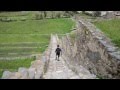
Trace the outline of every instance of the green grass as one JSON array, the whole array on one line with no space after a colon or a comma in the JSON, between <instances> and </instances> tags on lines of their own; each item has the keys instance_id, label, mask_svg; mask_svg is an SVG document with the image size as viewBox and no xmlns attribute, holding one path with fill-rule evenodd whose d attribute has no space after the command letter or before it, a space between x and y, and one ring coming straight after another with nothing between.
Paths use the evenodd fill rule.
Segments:
<instances>
[{"instance_id":1,"label":"green grass","mask_svg":"<svg viewBox=\"0 0 120 90\"><path fill-rule=\"evenodd\" d=\"M7 70L12 71L17 71L19 67L26 67L26 68L30 67L32 61L35 61L32 59L23 59L21 60L14 60L12 61L0 60L0 78L2 75L3 71Z\"/></svg>"},{"instance_id":2,"label":"green grass","mask_svg":"<svg viewBox=\"0 0 120 90\"><path fill-rule=\"evenodd\" d=\"M0 70L1 68L4 69L16 69L20 67L27 67L27 68L31 65L31 61L33 61L33 59L26 59L24 60L11 60L13 61L0 60ZM6 67L5 68L5 66L6 66Z\"/></svg>"},{"instance_id":3,"label":"green grass","mask_svg":"<svg viewBox=\"0 0 120 90\"><path fill-rule=\"evenodd\" d=\"M66 18L62 18L60 19L52 19L36 20L29 20L25 21L9 22L0 22L0 43L17 43L30 42L39 43L37 42L41 43L41 42L49 44L47 43L49 43L50 35L51 33L56 34L54 33L60 34L64 34L71 31L71 28L75 25L73 21L70 19Z\"/></svg>"},{"instance_id":4,"label":"green grass","mask_svg":"<svg viewBox=\"0 0 120 90\"><path fill-rule=\"evenodd\" d=\"M43 35L45 36L41 35L35 35L37 34L33 35L25 34L26 35L22 34L0 34L0 43L18 43L22 42L20 43L27 42L32 42L36 43L40 42L38 43L43 42L45 43L49 41L50 37L50 35Z\"/></svg>"},{"instance_id":5,"label":"green grass","mask_svg":"<svg viewBox=\"0 0 120 90\"><path fill-rule=\"evenodd\" d=\"M0 43L0 47L3 47L1 48L6 47L38 47L43 46L49 44L46 42L39 42L41 43L37 42L23 42L21 43Z\"/></svg>"},{"instance_id":6,"label":"green grass","mask_svg":"<svg viewBox=\"0 0 120 90\"><path fill-rule=\"evenodd\" d=\"M0 60L0 77L1 77L4 70L15 71L20 67L29 67L32 60L33 59L18 60L8 61L3 58L9 58L11 59L15 57L20 57L28 55L36 54L40 54L44 52L47 47L49 43L51 33L54 34L64 34L70 32L71 30L75 25L75 24L71 19L67 18L52 19L34 20L32 19L35 19L35 14L39 12L34 12L30 11L25 14L24 13L22 14L19 12L4 12L0 13L0 18L4 19L5 17L9 18L13 20L18 20L16 21L6 22L0 21L0 58L3 60ZM53 13L49 12L47 16L49 16ZM20 20L24 18L26 18L26 20L24 21Z\"/></svg>"},{"instance_id":7,"label":"green grass","mask_svg":"<svg viewBox=\"0 0 120 90\"><path fill-rule=\"evenodd\" d=\"M17 53L22 52L40 52L42 53L46 48L46 47L49 43L51 33L54 34L64 34L71 31L72 27L76 25L75 24L71 19L67 18L62 18L58 19L52 19L36 20L19 21L15 22L0 22L0 47L6 47L2 49L0 49L0 52L19 52ZM22 43L28 43L26 42L31 43L43 43L43 44L38 46L38 44L34 45L34 47L38 47L37 49L33 48L32 50L27 48L26 49L22 48L18 50L19 49L14 49L14 50L9 46L20 47L29 47L30 45L28 44L26 45ZM7 44L2 44L2 43L6 43ZM18 43L20 44L17 44Z\"/></svg>"},{"instance_id":8,"label":"green grass","mask_svg":"<svg viewBox=\"0 0 120 90\"><path fill-rule=\"evenodd\" d=\"M8 22L0 22L0 27L1 31L0 29L0 34L45 34L58 33L62 33L62 34L67 32L70 31L71 27L72 25L73 27L73 21L72 23L71 19L65 18L61 18L63 19L52 19L36 20L30 20L24 21Z\"/></svg>"},{"instance_id":9,"label":"green grass","mask_svg":"<svg viewBox=\"0 0 120 90\"><path fill-rule=\"evenodd\" d=\"M110 20L105 20L93 23L97 26L97 27L101 29L112 41L112 42L116 44L116 46L120 47L120 19L114 19Z\"/></svg>"}]
</instances>

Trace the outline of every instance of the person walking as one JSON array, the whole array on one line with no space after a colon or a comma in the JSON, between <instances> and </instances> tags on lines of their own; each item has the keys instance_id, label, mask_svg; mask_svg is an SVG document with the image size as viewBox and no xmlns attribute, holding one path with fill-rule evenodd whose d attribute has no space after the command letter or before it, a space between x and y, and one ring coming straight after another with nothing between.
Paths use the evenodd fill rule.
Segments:
<instances>
[{"instance_id":1,"label":"person walking","mask_svg":"<svg viewBox=\"0 0 120 90\"><path fill-rule=\"evenodd\" d=\"M59 60L60 55L62 55L62 51L60 47L59 46L58 44L57 47L55 51L56 55L56 60L60 61Z\"/></svg>"}]
</instances>

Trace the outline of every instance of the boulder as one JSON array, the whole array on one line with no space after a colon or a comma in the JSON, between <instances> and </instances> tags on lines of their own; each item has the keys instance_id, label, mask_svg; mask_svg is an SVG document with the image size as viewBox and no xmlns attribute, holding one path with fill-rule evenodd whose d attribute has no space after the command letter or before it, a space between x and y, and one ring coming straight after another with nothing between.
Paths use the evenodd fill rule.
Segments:
<instances>
[{"instance_id":1,"label":"boulder","mask_svg":"<svg viewBox=\"0 0 120 90\"><path fill-rule=\"evenodd\" d=\"M9 77L13 74L9 71L4 71L3 74L2 79L9 79Z\"/></svg>"}]
</instances>

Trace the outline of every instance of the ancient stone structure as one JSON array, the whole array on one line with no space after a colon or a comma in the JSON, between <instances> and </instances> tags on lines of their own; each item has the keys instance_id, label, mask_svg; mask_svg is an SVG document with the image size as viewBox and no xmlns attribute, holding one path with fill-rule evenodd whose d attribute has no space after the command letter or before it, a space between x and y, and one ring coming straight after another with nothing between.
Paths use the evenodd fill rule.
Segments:
<instances>
[{"instance_id":1,"label":"ancient stone structure","mask_svg":"<svg viewBox=\"0 0 120 90\"><path fill-rule=\"evenodd\" d=\"M31 67L29 69L25 68L19 68L18 72L13 72L5 71L3 74L2 79L95 79L96 77L96 76L90 73L89 70L86 69L80 65L78 69L79 69L80 72L78 73L75 72L68 67L65 62L63 58L67 56L62 55L63 57L60 57L60 61L55 60L56 56L55 55L55 50L57 45L59 41L59 40L56 35L52 36L52 40L50 46L49 44L49 48L45 52L40 60L37 60L33 62L32 63Z\"/></svg>"},{"instance_id":2,"label":"ancient stone structure","mask_svg":"<svg viewBox=\"0 0 120 90\"><path fill-rule=\"evenodd\" d=\"M109 38L108 38L97 28L92 24L86 20L85 20L81 18L79 19L81 20L77 21L76 28L77 29L72 32L67 34L63 37L61 39L56 36L56 39L54 36L53 40L49 41L51 42L48 48L44 53L41 58L31 63L31 67L27 69L25 68L19 68L18 72L13 72L5 71L3 74L2 78L5 79L42 79L40 78L49 79L68 79L95 79L97 75L98 78L113 79L120 79L120 50L116 47L114 45ZM55 52L54 54L55 49L55 45L56 47L59 43L62 48L62 52L63 54L60 62L57 62L54 60L55 56ZM57 43L56 41L57 38Z\"/></svg>"},{"instance_id":3,"label":"ancient stone structure","mask_svg":"<svg viewBox=\"0 0 120 90\"><path fill-rule=\"evenodd\" d=\"M64 53L66 57L64 57L66 61L66 62L70 68L78 73L80 72L79 70L79 66L81 65L85 67L87 69L92 73L98 76L98 77L105 78L120 78L120 52L117 47L113 47L115 46L111 43L111 40L106 37L103 33L92 24L90 22L86 21L81 18L78 23L77 26L77 30L73 32L75 37L71 36L72 33L67 35L63 38L61 39L60 43L62 47Z\"/></svg>"}]
</instances>

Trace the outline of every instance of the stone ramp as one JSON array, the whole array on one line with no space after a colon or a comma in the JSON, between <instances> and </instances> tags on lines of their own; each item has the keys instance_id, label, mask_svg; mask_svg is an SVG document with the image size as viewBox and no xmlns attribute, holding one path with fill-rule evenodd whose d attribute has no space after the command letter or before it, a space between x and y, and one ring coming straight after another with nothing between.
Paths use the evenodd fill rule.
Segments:
<instances>
[{"instance_id":1,"label":"stone ramp","mask_svg":"<svg viewBox=\"0 0 120 90\"><path fill-rule=\"evenodd\" d=\"M90 71L88 71L84 68L82 66L79 68L82 72L78 75L70 69L68 68L63 58L61 57L60 56L60 61L55 60L56 56L55 55L55 50L57 45L58 37L57 36L53 36L52 39L52 48L51 46L52 50L51 52L50 59L48 69L47 71L43 76L44 79L94 79L95 77L88 72Z\"/></svg>"}]
</instances>

